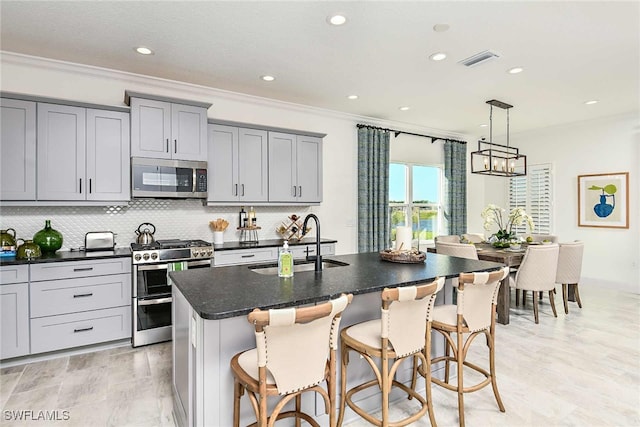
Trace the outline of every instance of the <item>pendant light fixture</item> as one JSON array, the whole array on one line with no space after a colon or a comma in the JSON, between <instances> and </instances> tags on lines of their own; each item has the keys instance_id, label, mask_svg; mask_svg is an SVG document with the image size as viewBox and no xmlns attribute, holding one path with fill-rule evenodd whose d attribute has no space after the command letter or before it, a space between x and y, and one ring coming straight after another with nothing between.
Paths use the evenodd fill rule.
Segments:
<instances>
[{"instance_id":1,"label":"pendant light fixture","mask_svg":"<svg viewBox=\"0 0 640 427\"><path fill-rule=\"evenodd\" d=\"M509 109L514 106L497 100L490 100L485 102L490 105L490 133L489 142L483 139L478 141L478 150L471 153L471 173L499 176L509 177L526 175L527 163L525 155L519 153L519 149L509 146ZM506 145L498 144L493 142L492 131L493 106L506 110Z\"/></svg>"}]
</instances>

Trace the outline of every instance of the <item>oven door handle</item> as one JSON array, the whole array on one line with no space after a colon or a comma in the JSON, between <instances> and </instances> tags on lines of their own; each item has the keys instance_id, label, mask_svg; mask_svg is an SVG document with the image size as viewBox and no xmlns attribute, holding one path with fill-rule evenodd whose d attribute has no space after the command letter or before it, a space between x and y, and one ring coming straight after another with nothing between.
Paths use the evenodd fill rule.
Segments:
<instances>
[{"instance_id":1,"label":"oven door handle","mask_svg":"<svg viewBox=\"0 0 640 427\"><path fill-rule=\"evenodd\" d=\"M172 297L167 297L165 298L156 299L148 300L138 300L138 306L145 306L163 304L172 302Z\"/></svg>"}]
</instances>

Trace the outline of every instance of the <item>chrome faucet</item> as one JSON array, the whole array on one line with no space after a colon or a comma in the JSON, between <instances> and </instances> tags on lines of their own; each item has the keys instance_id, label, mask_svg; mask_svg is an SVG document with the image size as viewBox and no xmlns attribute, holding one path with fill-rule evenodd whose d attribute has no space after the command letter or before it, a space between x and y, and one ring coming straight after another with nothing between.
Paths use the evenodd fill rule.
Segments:
<instances>
[{"instance_id":1,"label":"chrome faucet","mask_svg":"<svg viewBox=\"0 0 640 427\"><path fill-rule=\"evenodd\" d=\"M321 246L320 241L320 222L318 218L315 214L308 214L305 218L303 223L302 230L303 237L307 231L307 223L310 218L313 218L316 224L316 249L315 268L315 272L321 272L322 270ZM310 258L307 251L306 259L310 261Z\"/></svg>"}]
</instances>

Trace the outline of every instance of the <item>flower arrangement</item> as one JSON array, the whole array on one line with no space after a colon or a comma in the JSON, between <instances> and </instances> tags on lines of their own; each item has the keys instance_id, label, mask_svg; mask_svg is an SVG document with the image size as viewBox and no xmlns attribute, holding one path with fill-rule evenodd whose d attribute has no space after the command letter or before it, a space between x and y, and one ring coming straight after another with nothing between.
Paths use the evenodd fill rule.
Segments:
<instances>
[{"instance_id":1,"label":"flower arrangement","mask_svg":"<svg viewBox=\"0 0 640 427\"><path fill-rule=\"evenodd\" d=\"M503 215L506 211L505 209L493 204L488 204L482 212L481 215L484 220L484 229L489 231L493 223L496 224L499 230L493 235L496 241L508 243L510 240L515 238L515 234L513 231L513 226L518 226L526 222L530 231L533 231L534 226L532 217L526 213L524 209L519 207L512 210L509 214L506 223L504 220Z\"/></svg>"}]
</instances>

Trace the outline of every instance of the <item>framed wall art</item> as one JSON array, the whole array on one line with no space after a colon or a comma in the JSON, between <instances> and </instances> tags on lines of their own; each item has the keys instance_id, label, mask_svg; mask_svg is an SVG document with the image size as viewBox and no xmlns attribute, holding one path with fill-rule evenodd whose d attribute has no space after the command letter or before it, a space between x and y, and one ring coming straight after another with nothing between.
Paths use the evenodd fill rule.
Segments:
<instances>
[{"instance_id":1,"label":"framed wall art","mask_svg":"<svg viewBox=\"0 0 640 427\"><path fill-rule=\"evenodd\" d=\"M629 172L585 175L578 175L578 226L583 227L629 228Z\"/></svg>"}]
</instances>

